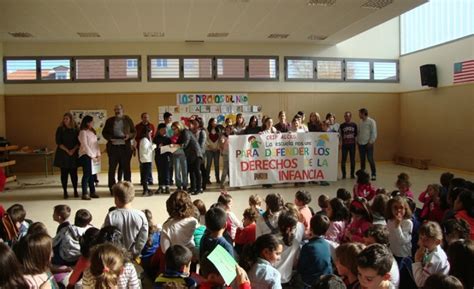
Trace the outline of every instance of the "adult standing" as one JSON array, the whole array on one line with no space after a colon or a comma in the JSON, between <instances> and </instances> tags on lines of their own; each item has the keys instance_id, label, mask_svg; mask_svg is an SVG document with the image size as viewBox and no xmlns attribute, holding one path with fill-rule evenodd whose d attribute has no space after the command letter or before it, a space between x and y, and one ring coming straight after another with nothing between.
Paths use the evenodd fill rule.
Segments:
<instances>
[{"instance_id":1,"label":"adult standing","mask_svg":"<svg viewBox=\"0 0 474 289\"><path fill-rule=\"evenodd\" d=\"M242 113L238 113L236 116L236 121L234 125L234 128L235 134L242 134L246 127L245 121L243 117Z\"/></svg>"},{"instance_id":2,"label":"adult standing","mask_svg":"<svg viewBox=\"0 0 474 289\"><path fill-rule=\"evenodd\" d=\"M327 113L326 118L326 122L328 126L327 132L339 132L340 124L339 125L336 121L335 114L331 113Z\"/></svg>"},{"instance_id":3,"label":"adult standing","mask_svg":"<svg viewBox=\"0 0 474 289\"><path fill-rule=\"evenodd\" d=\"M156 133L155 127L150 121L150 116L147 112L143 112L141 115L141 122L136 125L135 126L136 133L135 140L136 147L137 151L137 155L140 156L139 152L140 142L140 136L142 136L144 131L148 130L149 128L152 132L151 140L155 137L155 133ZM146 181L148 185L153 185L153 181L152 170L148 170L147 173L146 177ZM142 185L144 180L140 180L140 182ZM140 157L138 157L139 161L141 167Z\"/></svg>"},{"instance_id":4,"label":"adult standing","mask_svg":"<svg viewBox=\"0 0 474 289\"><path fill-rule=\"evenodd\" d=\"M357 124L351 121L352 114L348 110L344 115L345 122L340 125L339 130L341 142L341 149L342 153L341 164L342 178L345 179L346 177L346 168L345 163L346 165L347 156L349 153L350 159L350 175L351 179L355 179L355 160L356 142L356 138L358 133L358 129Z\"/></svg>"},{"instance_id":5,"label":"adult standing","mask_svg":"<svg viewBox=\"0 0 474 289\"><path fill-rule=\"evenodd\" d=\"M131 140L135 138L136 134L135 127L131 118L123 113L123 107L121 104L115 105L114 110L115 116L108 118L106 122L102 133L104 138L107 140L107 151L109 159L108 180L109 191L112 193L112 187L116 182L115 175L117 167L119 164L123 171L125 181L131 181L131 172L130 163L132 155L132 151Z\"/></svg>"},{"instance_id":6,"label":"adult standing","mask_svg":"<svg viewBox=\"0 0 474 289\"><path fill-rule=\"evenodd\" d=\"M63 190L64 199L68 199L68 194L67 190L68 182L68 177L70 176L74 191L74 197L78 197L77 185L78 181L77 169L78 165L78 154L79 144L78 135L79 131L71 113L68 112L63 115L63 119L59 127L57 128L55 137L57 146L54 161L54 166L59 167L61 171L61 182Z\"/></svg>"},{"instance_id":7,"label":"adult standing","mask_svg":"<svg viewBox=\"0 0 474 289\"><path fill-rule=\"evenodd\" d=\"M195 119L196 123L195 124L191 129L195 136L201 149L201 153L203 157L201 162L200 169L200 173L202 180L201 189L206 191L206 187L209 180L208 179L208 173L205 166L206 143L207 139L207 135L203 120L201 117L197 116Z\"/></svg>"},{"instance_id":8,"label":"adult standing","mask_svg":"<svg viewBox=\"0 0 474 289\"><path fill-rule=\"evenodd\" d=\"M221 134L221 129L217 126L217 122L215 118L210 118L208 122L206 143L205 144L205 154L207 163L206 166L206 180L208 185L212 184L211 183L210 178L210 174L212 162L214 162L214 167L216 183L220 183L219 165L220 153L219 145L219 141Z\"/></svg>"},{"instance_id":9,"label":"adult standing","mask_svg":"<svg viewBox=\"0 0 474 289\"><path fill-rule=\"evenodd\" d=\"M359 111L359 116L361 120L357 139L359 150L361 165L361 169L365 170L366 161L366 157L370 165L371 171L371 180L374 181L376 180L376 168L374 158L373 156L374 152L374 147L377 136L377 129L375 120L368 116L368 110L365 108L361 108Z\"/></svg>"},{"instance_id":10,"label":"adult standing","mask_svg":"<svg viewBox=\"0 0 474 289\"><path fill-rule=\"evenodd\" d=\"M179 141L183 149L185 154L191 181L190 193L194 195L202 193L202 176L200 171L203 155L202 150L195 135L192 131L199 129L199 124L197 120L191 120L189 124L189 129L183 129L180 134Z\"/></svg>"},{"instance_id":11,"label":"adult standing","mask_svg":"<svg viewBox=\"0 0 474 289\"><path fill-rule=\"evenodd\" d=\"M287 122L286 116L286 112L284 111L280 111L278 115L279 121L274 127L280 132L284 133L285 132L289 132L291 127L290 123Z\"/></svg>"},{"instance_id":12,"label":"adult standing","mask_svg":"<svg viewBox=\"0 0 474 289\"><path fill-rule=\"evenodd\" d=\"M100 162L100 157L101 155L96 133L93 127L93 117L88 115L83 118L80 126L80 130L79 134L78 139L80 143L79 152L79 159L80 163L83 168L83 175L81 183L82 189L82 200L89 200L92 198L100 198L96 193L95 188L94 178L92 172L92 162ZM88 192L88 186L90 191L90 195Z\"/></svg>"},{"instance_id":13,"label":"adult standing","mask_svg":"<svg viewBox=\"0 0 474 289\"><path fill-rule=\"evenodd\" d=\"M178 190L187 190L188 184L188 174L186 156L183 149L180 146L173 154L173 165L175 173L175 177L176 185ZM172 123L172 128L175 134L170 138L173 145L174 144L181 144L180 138L182 134L183 129L183 125L179 122L176 121Z\"/></svg>"},{"instance_id":14,"label":"adult standing","mask_svg":"<svg viewBox=\"0 0 474 289\"><path fill-rule=\"evenodd\" d=\"M172 121L173 123L172 114L169 112L165 112L163 116L165 125L166 125L166 136L170 138L174 135L174 132L172 128ZM173 176L174 166L173 168L173 163L172 161L170 168L170 184L173 185L174 183Z\"/></svg>"}]
</instances>

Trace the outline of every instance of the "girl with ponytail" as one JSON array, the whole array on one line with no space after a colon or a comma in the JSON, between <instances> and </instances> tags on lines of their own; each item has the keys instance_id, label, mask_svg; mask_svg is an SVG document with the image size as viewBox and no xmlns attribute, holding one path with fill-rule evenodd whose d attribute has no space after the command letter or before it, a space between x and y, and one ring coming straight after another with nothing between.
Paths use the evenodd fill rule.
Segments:
<instances>
[{"instance_id":1,"label":"girl with ponytail","mask_svg":"<svg viewBox=\"0 0 474 289\"><path fill-rule=\"evenodd\" d=\"M275 264L275 268L281 273L281 283L284 284L290 283L293 276L294 268L297 263L300 254L301 244L304 237L305 227L303 223L299 221L299 210L285 210L280 213L278 220L279 237L280 237L283 243L283 251L281 255L281 260Z\"/></svg>"},{"instance_id":2,"label":"girl with ponytail","mask_svg":"<svg viewBox=\"0 0 474 289\"><path fill-rule=\"evenodd\" d=\"M240 259L240 264L248 273L249 278L253 288L281 289L281 277L279 272L272 266L279 261L283 248L281 240L272 234L264 234L256 239L254 244L244 248L244 251Z\"/></svg>"},{"instance_id":3,"label":"girl with ponytail","mask_svg":"<svg viewBox=\"0 0 474 289\"><path fill-rule=\"evenodd\" d=\"M127 262L124 255L123 250L112 244L112 243L107 242L94 248L90 258L91 263L90 268L85 271L82 284L84 289L90 288L91 289L139 289L140 285L134 268L132 264ZM129 274L132 270L135 274ZM127 278L131 275L135 278Z\"/></svg>"}]
</instances>

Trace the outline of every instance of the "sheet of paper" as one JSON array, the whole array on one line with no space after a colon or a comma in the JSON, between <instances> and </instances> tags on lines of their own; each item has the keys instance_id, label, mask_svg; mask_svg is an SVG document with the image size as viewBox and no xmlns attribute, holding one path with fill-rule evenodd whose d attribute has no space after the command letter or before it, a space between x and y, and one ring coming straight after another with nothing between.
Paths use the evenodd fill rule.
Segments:
<instances>
[{"instance_id":1,"label":"sheet of paper","mask_svg":"<svg viewBox=\"0 0 474 289\"><path fill-rule=\"evenodd\" d=\"M236 270L237 263L233 257L221 246L217 245L215 249L209 254L207 258L211 261L218 270L227 285L231 284L234 279L235 279L237 275Z\"/></svg>"},{"instance_id":2,"label":"sheet of paper","mask_svg":"<svg viewBox=\"0 0 474 289\"><path fill-rule=\"evenodd\" d=\"M92 175L93 175L97 174L101 172L101 163L99 159L99 161L95 161L91 159L91 161Z\"/></svg>"},{"instance_id":3,"label":"sheet of paper","mask_svg":"<svg viewBox=\"0 0 474 289\"><path fill-rule=\"evenodd\" d=\"M168 152L173 153L179 148L174 146L172 147L169 145L165 145L160 148L160 153L163 154Z\"/></svg>"}]
</instances>

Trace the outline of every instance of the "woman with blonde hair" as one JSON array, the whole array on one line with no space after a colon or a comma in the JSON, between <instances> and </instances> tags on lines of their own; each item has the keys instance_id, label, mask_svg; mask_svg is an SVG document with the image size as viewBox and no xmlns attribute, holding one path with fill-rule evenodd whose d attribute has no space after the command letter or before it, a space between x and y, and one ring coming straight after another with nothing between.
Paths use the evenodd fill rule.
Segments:
<instances>
[{"instance_id":1,"label":"woman with blonde hair","mask_svg":"<svg viewBox=\"0 0 474 289\"><path fill-rule=\"evenodd\" d=\"M322 126L323 126L319 113L315 112L311 112L310 114L310 118L308 124L308 130L311 132L322 132L323 130Z\"/></svg>"},{"instance_id":2,"label":"woman with blonde hair","mask_svg":"<svg viewBox=\"0 0 474 289\"><path fill-rule=\"evenodd\" d=\"M79 144L78 137L79 131L71 113L68 112L63 115L62 121L56 131L56 136L55 136L57 147L54 160L54 166L59 167L61 171L61 182L63 190L64 199L68 199L67 185L68 187L68 176L70 176L74 191L74 196L78 197L77 185L78 181L77 169L78 165L78 152Z\"/></svg>"},{"instance_id":3,"label":"woman with blonde hair","mask_svg":"<svg viewBox=\"0 0 474 289\"><path fill-rule=\"evenodd\" d=\"M172 145L176 145L178 148L172 155L173 166L175 174L175 179L176 185L178 190L187 190L188 182L188 178L187 173L188 175L186 156L183 149L178 145L180 142L180 137L182 130L183 132L184 127L181 122L174 121L171 126L174 134L171 138Z\"/></svg>"}]
</instances>

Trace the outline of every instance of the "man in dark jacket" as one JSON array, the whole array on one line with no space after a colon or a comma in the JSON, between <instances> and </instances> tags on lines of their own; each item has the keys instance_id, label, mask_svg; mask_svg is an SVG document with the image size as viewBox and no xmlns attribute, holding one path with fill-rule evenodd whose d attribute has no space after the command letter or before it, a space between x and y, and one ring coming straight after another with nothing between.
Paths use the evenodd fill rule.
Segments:
<instances>
[{"instance_id":1,"label":"man in dark jacket","mask_svg":"<svg viewBox=\"0 0 474 289\"><path fill-rule=\"evenodd\" d=\"M123 171L125 181L131 181L131 172L130 163L132 155L132 151L131 140L135 138L136 130L131 118L123 113L123 106L120 104L114 107L115 116L108 118L103 129L102 134L107 141L107 153L109 158L108 183L110 192L112 187L116 182L115 176L117 167L119 164Z\"/></svg>"},{"instance_id":2,"label":"man in dark jacket","mask_svg":"<svg viewBox=\"0 0 474 289\"><path fill-rule=\"evenodd\" d=\"M202 189L202 177L200 169L202 161L203 154L200 146L195 136L192 132L194 127L198 126L198 122L196 120L192 120L189 125L189 130L185 129L181 132L180 141L182 147L185 153L188 166L188 171L190 175L191 182L191 186L190 190L191 194L195 195L203 192Z\"/></svg>"}]
</instances>

